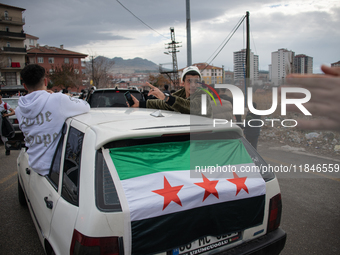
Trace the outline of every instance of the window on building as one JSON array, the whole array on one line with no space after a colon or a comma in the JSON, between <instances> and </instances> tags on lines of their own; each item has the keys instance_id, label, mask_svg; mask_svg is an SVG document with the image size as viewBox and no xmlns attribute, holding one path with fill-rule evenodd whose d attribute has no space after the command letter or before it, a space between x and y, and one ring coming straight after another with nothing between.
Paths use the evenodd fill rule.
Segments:
<instances>
[{"instance_id":1,"label":"window on building","mask_svg":"<svg viewBox=\"0 0 340 255\"><path fill-rule=\"evenodd\" d=\"M4 14L5 20L8 20L9 18L8 11L5 11Z\"/></svg>"},{"instance_id":2,"label":"window on building","mask_svg":"<svg viewBox=\"0 0 340 255\"><path fill-rule=\"evenodd\" d=\"M44 58L42 57L38 57L37 59L38 63L44 63Z\"/></svg>"},{"instance_id":3,"label":"window on building","mask_svg":"<svg viewBox=\"0 0 340 255\"><path fill-rule=\"evenodd\" d=\"M54 59L55 58L51 57L49 59L48 57L48 61L50 64L54 64Z\"/></svg>"},{"instance_id":4,"label":"window on building","mask_svg":"<svg viewBox=\"0 0 340 255\"><path fill-rule=\"evenodd\" d=\"M11 47L11 46L10 42L7 42L6 45L6 47Z\"/></svg>"},{"instance_id":5,"label":"window on building","mask_svg":"<svg viewBox=\"0 0 340 255\"><path fill-rule=\"evenodd\" d=\"M29 39L29 43L30 45L34 45L34 40L33 39Z\"/></svg>"},{"instance_id":6,"label":"window on building","mask_svg":"<svg viewBox=\"0 0 340 255\"><path fill-rule=\"evenodd\" d=\"M78 69L74 69L75 74L79 74L79 70Z\"/></svg>"},{"instance_id":7,"label":"window on building","mask_svg":"<svg viewBox=\"0 0 340 255\"><path fill-rule=\"evenodd\" d=\"M64 58L64 62L65 64L69 64L69 58Z\"/></svg>"},{"instance_id":8,"label":"window on building","mask_svg":"<svg viewBox=\"0 0 340 255\"><path fill-rule=\"evenodd\" d=\"M74 58L73 61L74 64L78 64L79 62L78 58Z\"/></svg>"},{"instance_id":9,"label":"window on building","mask_svg":"<svg viewBox=\"0 0 340 255\"><path fill-rule=\"evenodd\" d=\"M6 27L5 30L7 32L9 32L9 27Z\"/></svg>"}]
</instances>

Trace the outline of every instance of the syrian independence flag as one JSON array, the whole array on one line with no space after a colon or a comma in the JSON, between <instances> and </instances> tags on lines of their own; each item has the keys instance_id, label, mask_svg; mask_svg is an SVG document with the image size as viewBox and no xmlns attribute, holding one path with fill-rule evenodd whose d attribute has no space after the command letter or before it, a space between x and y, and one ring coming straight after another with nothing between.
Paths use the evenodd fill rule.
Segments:
<instances>
[{"instance_id":1,"label":"syrian independence flag","mask_svg":"<svg viewBox=\"0 0 340 255\"><path fill-rule=\"evenodd\" d=\"M131 216L132 254L150 254L170 250L184 245L204 236L218 236L233 232L241 231L247 228L262 224L264 215L265 197L265 182L258 172L247 173L240 171L244 166L255 166L240 139L234 140L198 140L164 143L158 143L110 149L110 155L121 181L127 200ZM196 166L217 166L232 166L235 171L223 172L218 176L211 177L206 171L197 175L201 178L192 178L190 172L197 170Z\"/></svg>"}]
</instances>

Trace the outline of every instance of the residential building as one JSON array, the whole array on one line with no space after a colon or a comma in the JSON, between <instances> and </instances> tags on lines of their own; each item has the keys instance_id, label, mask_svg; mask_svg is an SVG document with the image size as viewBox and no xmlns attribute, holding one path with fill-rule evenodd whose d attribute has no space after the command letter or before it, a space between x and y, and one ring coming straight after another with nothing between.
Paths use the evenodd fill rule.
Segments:
<instances>
[{"instance_id":1,"label":"residential building","mask_svg":"<svg viewBox=\"0 0 340 255\"><path fill-rule=\"evenodd\" d=\"M201 75L203 80L206 84L222 84L224 81L224 68L213 66L206 63L197 63L192 65L195 66L201 71ZM179 70L178 69L179 78L182 75L184 68L183 68Z\"/></svg>"},{"instance_id":2,"label":"residential building","mask_svg":"<svg viewBox=\"0 0 340 255\"><path fill-rule=\"evenodd\" d=\"M276 86L282 85L286 76L286 75L293 72L293 64L294 60L295 52L285 49L282 48L275 52L271 52L271 65L269 65L269 69L270 77L271 82Z\"/></svg>"},{"instance_id":3,"label":"residential building","mask_svg":"<svg viewBox=\"0 0 340 255\"><path fill-rule=\"evenodd\" d=\"M234 79L236 84L244 84L244 82L246 74L246 48L241 50L233 53L234 69ZM259 57L252 52L250 52L250 80L252 85L256 80L258 80L259 75L258 71L259 63Z\"/></svg>"},{"instance_id":4,"label":"residential building","mask_svg":"<svg viewBox=\"0 0 340 255\"><path fill-rule=\"evenodd\" d=\"M41 47L38 43L37 47L32 47L27 50L27 58L26 62L29 64L38 64L44 68L48 72L52 73L55 66L61 66L64 64L73 64L76 73L85 73L85 66L83 63L82 59L86 58L88 55L64 49L63 45L60 45L60 48L46 45Z\"/></svg>"},{"instance_id":5,"label":"residential building","mask_svg":"<svg viewBox=\"0 0 340 255\"><path fill-rule=\"evenodd\" d=\"M262 82L262 84L264 84L268 82L269 80L269 71L263 70L259 70L259 80L263 81Z\"/></svg>"},{"instance_id":6,"label":"residential building","mask_svg":"<svg viewBox=\"0 0 340 255\"><path fill-rule=\"evenodd\" d=\"M333 63L331 63L331 67L340 67L340 61Z\"/></svg>"},{"instance_id":7,"label":"residential building","mask_svg":"<svg viewBox=\"0 0 340 255\"><path fill-rule=\"evenodd\" d=\"M27 50L33 47L37 47L38 46L38 42L37 42L39 38L35 36L28 34L26 34L26 38L24 42L25 47Z\"/></svg>"},{"instance_id":8,"label":"residential building","mask_svg":"<svg viewBox=\"0 0 340 255\"><path fill-rule=\"evenodd\" d=\"M1 92L13 92L17 90L23 89L20 80L20 72L25 65L25 60L26 50L24 46L25 34L23 31L23 25L25 24L25 20L22 18L22 14L25 10L25 9L4 4L0 4L0 52Z\"/></svg>"},{"instance_id":9,"label":"residential building","mask_svg":"<svg viewBox=\"0 0 340 255\"><path fill-rule=\"evenodd\" d=\"M298 73L303 74L313 73L313 58L305 55L303 54L299 54L294 57L294 73Z\"/></svg>"},{"instance_id":10,"label":"residential building","mask_svg":"<svg viewBox=\"0 0 340 255\"><path fill-rule=\"evenodd\" d=\"M230 71L225 71L225 76L224 83L227 84L234 84L234 72Z\"/></svg>"}]
</instances>

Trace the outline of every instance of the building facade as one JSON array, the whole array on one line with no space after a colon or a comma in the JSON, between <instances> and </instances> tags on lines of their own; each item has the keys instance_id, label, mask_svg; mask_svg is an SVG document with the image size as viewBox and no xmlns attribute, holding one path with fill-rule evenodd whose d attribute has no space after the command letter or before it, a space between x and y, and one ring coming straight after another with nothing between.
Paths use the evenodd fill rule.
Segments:
<instances>
[{"instance_id":1,"label":"building facade","mask_svg":"<svg viewBox=\"0 0 340 255\"><path fill-rule=\"evenodd\" d=\"M25 10L25 9L4 4L0 4L0 52L1 92L14 90L23 88L20 81L20 71L25 67L25 61L26 49L24 46L25 34L23 30L23 25L25 24L25 20L22 18L22 14Z\"/></svg>"},{"instance_id":2,"label":"building facade","mask_svg":"<svg viewBox=\"0 0 340 255\"><path fill-rule=\"evenodd\" d=\"M24 45L26 49L27 50L33 47L37 47L39 38L35 36L28 34L26 34L26 38L24 42Z\"/></svg>"},{"instance_id":3,"label":"building facade","mask_svg":"<svg viewBox=\"0 0 340 255\"><path fill-rule=\"evenodd\" d=\"M299 54L294 57L294 73L306 74L310 74L313 73L313 58L305 55L303 54Z\"/></svg>"},{"instance_id":4,"label":"building facade","mask_svg":"<svg viewBox=\"0 0 340 255\"><path fill-rule=\"evenodd\" d=\"M234 79L236 84L244 84L244 82L246 74L246 48L241 50L233 53L234 71ZM250 52L250 80L251 84L253 84L258 80L259 74L259 57L252 52Z\"/></svg>"},{"instance_id":5,"label":"building facade","mask_svg":"<svg viewBox=\"0 0 340 255\"><path fill-rule=\"evenodd\" d=\"M64 49L63 45L60 45L60 48L46 45L41 47L38 43L36 47L32 47L27 50L27 55L26 60L27 64L37 64L45 68L46 72L52 73L55 67L57 66L61 67L64 64L72 64L76 73L83 74L86 68L82 60L88 56L88 55L76 52L71 51Z\"/></svg>"},{"instance_id":6,"label":"building facade","mask_svg":"<svg viewBox=\"0 0 340 255\"><path fill-rule=\"evenodd\" d=\"M295 52L285 49L279 49L278 51L274 52L271 53L271 65L269 65L269 67L270 79L273 84L273 85L278 86L284 83L284 80L286 76L294 71L293 67Z\"/></svg>"},{"instance_id":7,"label":"building facade","mask_svg":"<svg viewBox=\"0 0 340 255\"><path fill-rule=\"evenodd\" d=\"M213 66L206 63L197 63L192 65L195 66L201 71L201 75L203 80L206 84L222 84L224 81L224 68ZM180 78L182 74L184 69L183 67L182 69L178 70L179 76Z\"/></svg>"}]
</instances>

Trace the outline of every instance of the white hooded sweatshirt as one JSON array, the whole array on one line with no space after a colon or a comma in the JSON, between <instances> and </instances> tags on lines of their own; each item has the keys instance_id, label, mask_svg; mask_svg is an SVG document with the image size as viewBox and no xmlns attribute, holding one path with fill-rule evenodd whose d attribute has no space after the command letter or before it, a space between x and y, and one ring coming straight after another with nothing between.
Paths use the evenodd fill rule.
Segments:
<instances>
[{"instance_id":1,"label":"white hooded sweatshirt","mask_svg":"<svg viewBox=\"0 0 340 255\"><path fill-rule=\"evenodd\" d=\"M19 126L25 137L25 143L28 148L27 152L29 157L29 166L35 171L41 175L48 175L54 153L61 136L61 130L66 119L69 117L88 112L90 108L89 104L83 100L70 97L61 93L55 93L51 94L43 90L38 90L19 98L18 106L15 111L19 124Z\"/></svg>"}]
</instances>

